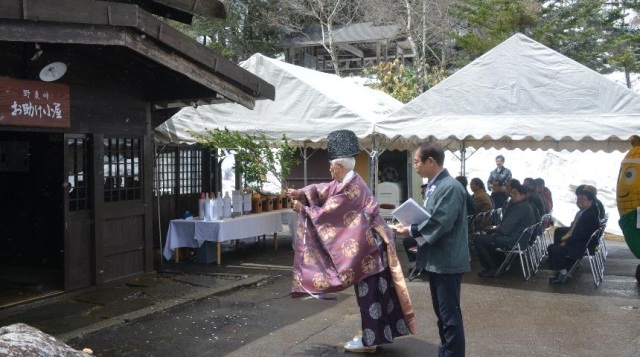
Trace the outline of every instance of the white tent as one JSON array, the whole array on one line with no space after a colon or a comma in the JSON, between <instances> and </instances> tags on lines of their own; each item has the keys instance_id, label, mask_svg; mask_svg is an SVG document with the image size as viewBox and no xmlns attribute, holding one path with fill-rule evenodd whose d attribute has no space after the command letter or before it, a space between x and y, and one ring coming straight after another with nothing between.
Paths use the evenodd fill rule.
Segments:
<instances>
[{"instance_id":1,"label":"white tent","mask_svg":"<svg viewBox=\"0 0 640 357\"><path fill-rule=\"evenodd\" d=\"M255 54L239 65L272 84L276 87L276 101L257 101L254 109L250 110L236 103L227 103L185 108L155 129L155 142L198 143L191 133L205 134L206 129L220 128L250 134L263 134L270 138L280 139L284 133L292 144L309 147L325 147L327 134L338 129L348 129L355 132L364 148L371 148L374 123L384 118L401 107L402 103L382 92L361 86L332 74L328 74L285 63L259 54Z\"/></svg>"},{"instance_id":2,"label":"white tent","mask_svg":"<svg viewBox=\"0 0 640 357\"><path fill-rule=\"evenodd\" d=\"M496 47L404 106L376 125L376 131L388 137L399 137L394 146L415 144L429 136L444 141L450 149L464 151L465 147L483 148L577 150L627 151L629 147L628 139L631 135L640 133L640 96L590 69L521 34L516 34Z\"/></svg>"},{"instance_id":3,"label":"white tent","mask_svg":"<svg viewBox=\"0 0 640 357\"><path fill-rule=\"evenodd\" d=\"M376 182L373 172L377 172L377 159L380 153L378 136L374 132L374 124L401 107L402 103L383 92L366 87L332 74L328 74L275 60L259 54L255 54L250 58L239 65L270 83L276 87L276 101L257 101L254 109L250 110L236 103L227 103L183 108L178 113L155 129L154 137L156 142L165 143L198 143L191 133L205 134L207 129L225 129L253 135L262 134L275 140L280 139L285 133L291 144L306 148L326 147L326 137L330 132L341 129L348 129L354 131L358 137L361 145L370 155L370 179L373 188ZM304 150L304 175L306 184L308 155Z\"/></svg>"}]
</instances>

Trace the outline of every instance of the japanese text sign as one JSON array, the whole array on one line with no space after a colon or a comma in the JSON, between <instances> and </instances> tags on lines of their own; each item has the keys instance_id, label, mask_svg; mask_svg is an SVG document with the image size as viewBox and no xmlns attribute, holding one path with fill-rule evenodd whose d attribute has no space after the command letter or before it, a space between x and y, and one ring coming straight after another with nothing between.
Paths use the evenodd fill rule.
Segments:
<instances>
[{"instance_id":1,"label":"japanese text sign","mask_svg":"<svg viewBox=\"0 0 640 357\"><path fill-rule=\"evenodd\" d=\"M0 76L0 125L28 126L70 128L70 103L69 86L65 84L51 83L14 79Z\"/></svg>"}]
</instances>

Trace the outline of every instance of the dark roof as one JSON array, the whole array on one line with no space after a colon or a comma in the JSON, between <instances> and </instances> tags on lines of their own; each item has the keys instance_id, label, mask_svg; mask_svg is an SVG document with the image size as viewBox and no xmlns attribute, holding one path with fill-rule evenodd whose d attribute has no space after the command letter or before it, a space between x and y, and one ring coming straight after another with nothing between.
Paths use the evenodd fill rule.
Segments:
<instances>
[{"instance_id":1,"label":"dark roof","mask_svg":"<svg viewBox=\"0 0 640 357\"><path fill-rule=\"evenodd\" d=\"M112 2L127 3L137 5L146 11L154 14L160 16L188 24L192 24L193 15L196 15L207 18L226 18L227 10L222 2L217 0L207 0L203 1L197 0L111 0Z\"/></svg>"},{"instance_id":2,"label":"dark roof","mask_svg":"<svg viewBox=\"0 0 640 357\"><path fill-rule=\"evenodd\" d=\"M338 44L341 43L359 43L368 42L389 41L404 38L399 26L395 25L376 26L370 23L358 23L345 26L339 26L334 28L335 34L333 41ZM285 39L277 43L276 47L300 47L313 46L322 44L322 32L320 26L315 26L305 30L303 35ZM329 42L325 37L325 43Z\"/></svg>"},{"instance_id":3,"label":"dark roof","mask_svg":"<svg viewBox=\"0 0 640 357\"><path fill-rule=\"evenodd\" d=\"M183 100L212 100L221 96L250 108L254 106L256 99L275 99L275 87L201 44L136 5L104 1L74 0L57 1L43 0L3 0L0 9L0 42L17 43L39 43L43 45L82 48L99 58L98 53L106 51L107 58L117 66L127 67L131 57L144 57L149 67L166 80L180 78L183 83L192 83L191 87L203 88L207 91L197 90L190 93L207 93L196 98L188 97L178 91L172 92L172 97L150 98L150 101L160 100L167 103ZM141 70L129 65L131 71Z\"/></svg>"}]
</instances>

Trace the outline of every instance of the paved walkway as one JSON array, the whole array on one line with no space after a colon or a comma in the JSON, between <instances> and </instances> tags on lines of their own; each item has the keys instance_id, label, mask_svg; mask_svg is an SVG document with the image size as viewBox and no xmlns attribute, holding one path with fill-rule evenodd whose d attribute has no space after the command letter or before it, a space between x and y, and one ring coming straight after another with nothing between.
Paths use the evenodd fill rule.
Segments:
<instances>
[{"instance_id":1,"label":"paved walkway","mask_svg":"<svg viewBox=\"0 0 640 357\"><path fill-rule=\"evenodd\" d=\"M272 275L280 274L283 266L290 266L293 258L290 239L285 236L280 239L280 249L274 253L271 241L254 244L244 243L238 251L232 250L225 252L224 266L218 267L214 264L178 263L164 262L156 272L132 278L124 282L93 288L79 293L67 294L41 302L22 306L0 312L0 327L16 322L24 322L54 336L64 342L187 303L247 286L267 283ZM485 279L477 276L478 267L474 260L474 272L464 276L465 292L475 291L482 295L467 302L465 312L472 321L482 321L482 315L488 312L482 307L494 298L516 298L524 293L539 296L538 302L526 309L545 309L545 313L553 311L554 299L565 301L589 298L596 302L596 308L610 319L605 337L622 329L637 329L637 339L625 343L634 343L640 352L640 287L634 277L636 267L640 261L633 256L624 243L612 241L608 244L610 253L605 265L605 280L598 289L593 285L587 260L568 285L560 286L549 285L547 280L551 272L543 269L527 282L523 281L516 268L500 279ZM557 329L584 328L589 322L588 311L555 311L560 318L563 314L584 314L583 318L548 328ZM504 315L506 319L518 318L518 310ZM403 260L402 242L397 242ZM625 325L624 321L636 321L631 325Z\"/></svg>"}]
</instances>

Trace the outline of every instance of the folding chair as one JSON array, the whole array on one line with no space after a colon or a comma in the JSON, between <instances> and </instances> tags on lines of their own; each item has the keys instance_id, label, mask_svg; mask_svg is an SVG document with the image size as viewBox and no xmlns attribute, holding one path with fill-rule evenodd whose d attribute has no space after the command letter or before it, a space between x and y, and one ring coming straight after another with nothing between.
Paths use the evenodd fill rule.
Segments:
<instances>
[{"instance_id":1,"label":"folding chair","mask_svg":"<svg viewBox=\"0 0 640 357\"><path fill-rule=\"evenodd\" d=\"M600 226L603 230L600 239L599 244L602 251L602 256L603 260L606 260L608 253L607 247L605 241L605 237L604 230L605 229L608 222L608 213L606 213L604 218L600 220Z\"/></svg>"},{"instance_id":2,"label":"folding chair","mask_svg":"<svg viewBox=\"0 0 640 357\"><path fill-rule=\"evenodd\" d=\"M492 214L492 210L489 211L481 212L476 215L472 218L470 223L468 224L469 228L468 232L469 244L470 246L473 245L474 241L477 237L485 234L485 232L480 228L485 220Z\"/></svg>"},{"instance_id":3,"label":"folding chair","mask_svg":"<svg viewBox=\"0 0 640 357\"><path fill-rule=\"evenodd\" d=\"M540 228L542 231L542 242L545 247L545 255L546 253L546 246L553 243L553 239L551 235L551 229L553 225L553 221L551 213L546 213L548 214L545 214L541 217Z\"/></svg>"},{"instance_id":4,"label":"folding chair","mask_svg":"<svg viewBox=\"0 0 640 357\"><path fill-rule=\"evenodd\" d=\"M529 246L527 252L529 259L530 267L533 275L537 274L538 269L541 262L544 256L546 250L541 247L545 244L542 243L542 237L543 231L541 227L541 221L535 225L535 227L531 233L529 241Z\"/></svg>"},{"instance_id":5,"label":"folding chair","mask_svg":"<svg viewBox=\"0 0 640 357\"><path fill-rule=\"evenodd\" d=\"M538 265L544 257L548 255L547 249L548 245L553 244L553 239L551 235L551 228L553 224L552 216L549 212L548 214L544 214L541 218L538 230L537 248L539 252L538 256L539 260Z\"/></svg>"},{"instance_id":6,"label":"folding chair","mask_svg":"<svg viewBox=\"0 0 640 357\"><path fill-rule=\"evenodd\" d=\"M496 251L504 253L506 255L495 276L499 276L509 269L512 261L516 255L519 256L524 280L527 281L532 276L534 269L531 260L531 256L529 250L529 244L532 238L531 237L536 234L539 222L524 229L517 241L511 249L505 249L497 248Z\"/></svg>"},{"instance_id":7,"label":"folding chair","mask_svg":"<svg viewBox=\"0 0 640 357\"><path fill-rule=\"evenodd\" d=\"M588 259L593 280L597 288L603 280L604 276L604 258L602 248L599 243L593 248L589 249L592 242L599 242L604 234L604 227L601 227L592 233L586 245L584 254ZM569 270L567 275L572 276L576 269L581 265L582 257L576 260Z\"/></svg>"},{"instance_id":8,"label":"folding chair","mask_svg":"<svg viewBox=\"0 0 640 357\"><path fill-rule=\"evenodd\" d=\"M396 207L396 205L395 204L383 203L379 203L379 208L384 211L380 211L382 216L389 224L393 224L395 223L395 219L391 213Z\"/></svg>"}]
</instances>

